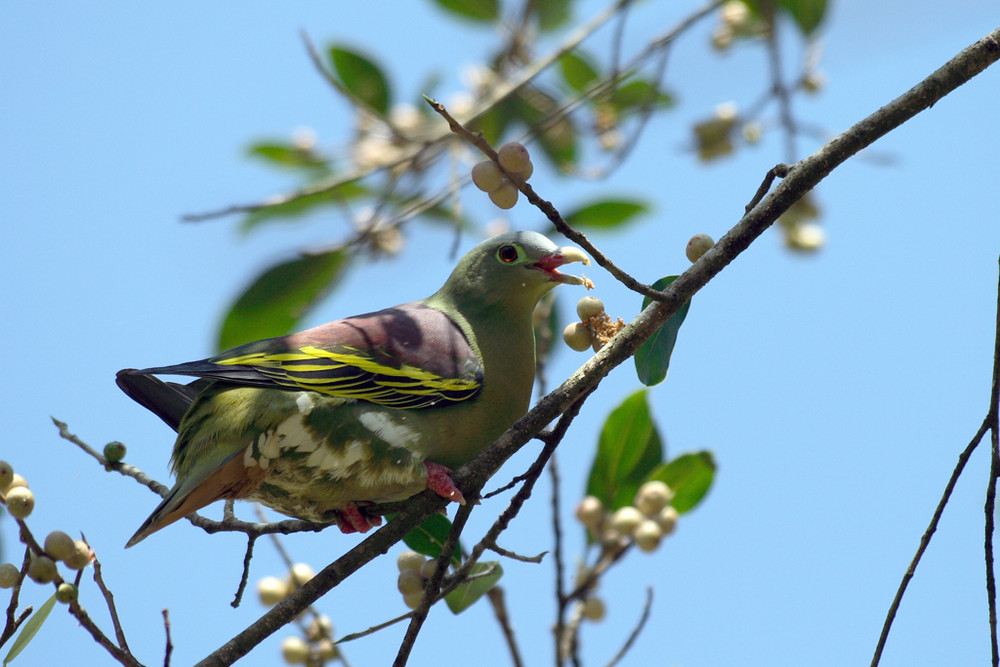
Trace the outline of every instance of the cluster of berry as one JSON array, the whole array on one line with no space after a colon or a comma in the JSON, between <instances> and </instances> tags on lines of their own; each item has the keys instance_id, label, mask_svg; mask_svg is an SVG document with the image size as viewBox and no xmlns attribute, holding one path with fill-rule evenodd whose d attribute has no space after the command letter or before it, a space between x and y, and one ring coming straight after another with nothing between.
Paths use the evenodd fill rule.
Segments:
<instances>
[{"instance_id":1,"label":"cluster of berry","mask_svg":"<svg viewBox=\"0 0 1000 667\"><path fill-rule=\"evenodd\" d=\"M315 614L305 631L305 637L289 636L283 640L281 648L284 661L289 664L321 665L338 657L339 653L333 639L333 628L330 619L326 615ZM272 576L263 577L258 583L257 589L260 602L266 606L275 605L314 577L315 573L312 567L302 562L293 565L288 575L284 578Z\"/></svg>"},{"instance_id":2,"label":"cluster of berry","mask_svg":"<svg viewBox=\"0 0 1000 667\"><path fill-rule=\"evenodd\" d=\"M533 168L528 151L521 143L509 142L501 146L497 153L497 161L485 160L478 163L472 168L472 179L477 188L487 193L492 202L501 209L510 209L516 204L519 192L517 186L505 175L504 170L517 175L526 181L533 174Z\"/></svg>"},{"instance_id":3,"label":"cluster of berry","mask_svg":"<svg viewBox=\"0 0 1000 667\"><path fill-rule=\"evenodd\" d=\"M617 544L631 539L641 551L651 552L657 549L662 538L674 532L679 515L676 509L670 504L674 496L673 492L663 481L653 480L643 484L635 496L634 505L624 506L611 513L607 511L600 500L593 496L586 496L576 508L576 517L591 533L594 538L606 544Z\"/></svg>"},{"instance_id":4,"label":"cluster of berry","mask_svg":"<svg viewBox=\"0 0 1000 667\"><path fill-rule=\"evenodd\" d=\"M61 562L70 570L81 570L89 564L93 557L93 552L87 543L82 540L75 540L63 531L51 531L44 540L41 553L31 552L27 568L24 573L13 563L0 564L0 588L12 588L22 583L24 574L36 583L43 584L61 580L56 563ZM5 461L0 461L0 499L14 519L24 520L33 512L35 499L24 477L14 472L11 466ZM68 603L76 600L78 591L75 585L61 581L55 594L59 601Z\"/></svg>"}]
</instances>

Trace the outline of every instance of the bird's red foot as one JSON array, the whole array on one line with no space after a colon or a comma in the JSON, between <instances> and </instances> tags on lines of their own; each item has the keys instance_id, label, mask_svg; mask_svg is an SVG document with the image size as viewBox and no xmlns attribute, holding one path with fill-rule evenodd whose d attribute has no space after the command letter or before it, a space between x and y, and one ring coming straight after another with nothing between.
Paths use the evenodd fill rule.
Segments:
<instances>
[{"instance_id":1,"label":"bird's red foot","mask_svg":"<svg viewBox=\"0 0 1000 667\"><path fill-rule=\"evenodd\" d=\"M450 477L452 470L443 465L430 462L425 462L425 466L427 470L427 488L447 499L465 505L465 498Z\"/></svg>"},{"instance_id":2,"label":"bird's red foot","mask_svg":"<svg viewBox=\"0 0 1000 667\"><path fill-rule=\"evenodd\" d=\"M342 533L347 534L357 532L364 533L374 527L378 527L383 523L381 515L368 516L362 513L356 504L350 503L339 509L341 521L337 523Z\"/></svg>"}]
</instances>

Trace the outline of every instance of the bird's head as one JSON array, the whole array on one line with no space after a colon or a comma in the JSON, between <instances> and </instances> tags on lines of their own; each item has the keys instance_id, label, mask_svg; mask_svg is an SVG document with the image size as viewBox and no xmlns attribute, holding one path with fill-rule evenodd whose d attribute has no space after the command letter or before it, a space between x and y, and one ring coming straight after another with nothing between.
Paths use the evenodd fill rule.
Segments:
<instances>
[{"instance_id":1,"label":"bird's head","mask_svg":"<svg viewBox=\"0 0 1000 667\"><path fill-rule=\"evenodd\" d=\"M444 286L435 297L443 297L460 306L482 305L491 308L502 308L531 311L542 296L558 284L586 285L584 278L562 273L558 269L568 263L579 262L589 264L589 258L576 247L557 247L550 239L536 232L524 231L503 234L487 240L474 247L462 258Z\"/></svg>"}]
</instances>

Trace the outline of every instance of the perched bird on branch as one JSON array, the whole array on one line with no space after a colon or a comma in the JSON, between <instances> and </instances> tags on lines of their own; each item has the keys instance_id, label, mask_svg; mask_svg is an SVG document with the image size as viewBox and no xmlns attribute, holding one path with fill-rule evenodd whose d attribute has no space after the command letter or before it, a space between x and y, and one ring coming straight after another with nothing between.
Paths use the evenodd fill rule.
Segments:
<instances>
[{"instance_id":1,"label":"perched bird on branch","mask_svg":"<svg viewBox=\"0 0 1000 667\"><path fill-rule=\"evenodd\" d=\"M126 545L132 546L159 529L219 499L249 499L288 515L316 522L336 521L344 532L366 531L382 521L363 512L365 503L400 501L428 488L451 500L465 502L448 473L474 458L525 413L529 405L535 371L532 314L538 300L558 283L585 284L584 279L557 271L566 263L589 260L577 247L558 248L545 236L532 232L512 232L481 242L462 258L442 288L426 299L335 321L302 332L245 344L199 362L118 372L116 384L178 432L171 463L178 482ZM161 381L154 375L182 375L199 377L188 385Z\"/></svg>"}]
</instances>

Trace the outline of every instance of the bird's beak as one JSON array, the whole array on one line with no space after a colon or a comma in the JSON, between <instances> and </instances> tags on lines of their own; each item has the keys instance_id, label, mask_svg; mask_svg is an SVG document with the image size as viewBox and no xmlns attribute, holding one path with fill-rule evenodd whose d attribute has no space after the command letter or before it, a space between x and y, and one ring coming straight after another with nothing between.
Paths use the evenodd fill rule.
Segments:
<instances>
[{"instance_id":1,"label":"bird's beak","mask_svg":"<svg viewBox=\"0 0 1000 667\"><path fill-rule=\"evenodd\" d=\"M590 265L590 260L580 249L573 247L563 247L554 252L539 259L533 266L539 270L548 275L552 281L566 284L585 285L592 286L591 282L585 278L561 273L556 269L566 264L576 262L581 262L585 265Z\"/></svg>"}]
</instances>

